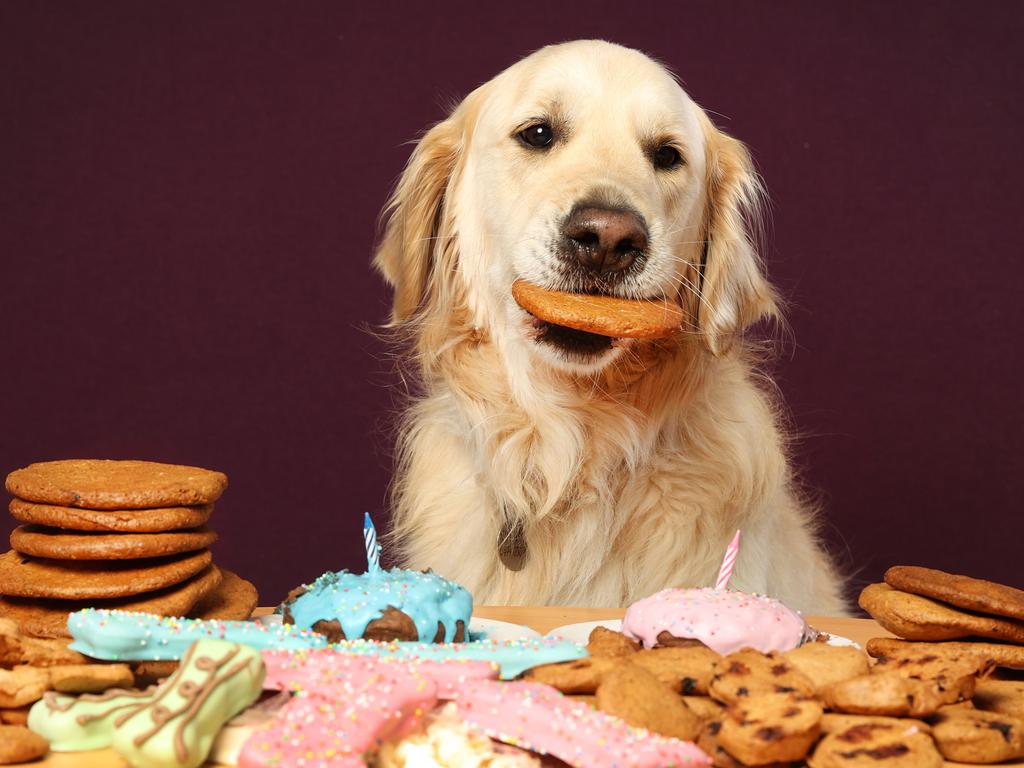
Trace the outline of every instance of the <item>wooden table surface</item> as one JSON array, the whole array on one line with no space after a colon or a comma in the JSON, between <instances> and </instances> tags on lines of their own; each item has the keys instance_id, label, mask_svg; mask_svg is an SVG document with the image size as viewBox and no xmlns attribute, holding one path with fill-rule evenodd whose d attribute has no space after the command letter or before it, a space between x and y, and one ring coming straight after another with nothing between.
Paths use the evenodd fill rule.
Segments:
<instances>
[{"instance_id":1,"label":"wooden table surface","mask_svg":"<svg viewBox=\"0 0 1024 768\"><path fill-rule=\"evenodd\" d=\"M477 606L474 610L474 616L529 626L539 632L545 633L556 627L583 622L622 618L623 609L601 609L546 607L511 607ZM68 753L53 753L43 760L29 765L39 768L126 768L127 764L118 754L109 749L88 752ZM872 620L808 617L808 622L817 629L848 638L862 645L870 638L890 635ZM1024 761L999 764L1004 768L1024 766ZM960 764L947 763L951 768Z\"/></svg>"}]
</instances>

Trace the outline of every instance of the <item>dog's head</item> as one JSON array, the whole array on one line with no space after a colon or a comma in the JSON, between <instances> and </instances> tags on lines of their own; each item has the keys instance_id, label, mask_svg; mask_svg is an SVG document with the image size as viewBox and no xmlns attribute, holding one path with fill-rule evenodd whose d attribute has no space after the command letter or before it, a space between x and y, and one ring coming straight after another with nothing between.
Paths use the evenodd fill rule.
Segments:
<instances>
[{"instance_id":1,"label":"dog's head","mask_svg":"<svg viewBox=\"0 0 1024 768\"><path fill-rule=\"evenodd\" d=\"M545 48L528 56L470 94L445 121L433 127L417 145L387 209L387 226L374 262L395 288L392 322L398 326L413 320L425 325L450 323L456 315L509 349L517 349L558 368L579 372L597 371L612 362L629 343L553 326L531 317L511 300L511 283L520 278L550 289L636 298L671 297L687 309L690 321L679 333L698 334L711 353L721 353L735 334L761 317L776 313L775 295L763 276L748 227L757 210L760 188L746 149L737 141L719 131L663 67L637 51L600 41L580 41Z\"/></svg>"}]
</instances>

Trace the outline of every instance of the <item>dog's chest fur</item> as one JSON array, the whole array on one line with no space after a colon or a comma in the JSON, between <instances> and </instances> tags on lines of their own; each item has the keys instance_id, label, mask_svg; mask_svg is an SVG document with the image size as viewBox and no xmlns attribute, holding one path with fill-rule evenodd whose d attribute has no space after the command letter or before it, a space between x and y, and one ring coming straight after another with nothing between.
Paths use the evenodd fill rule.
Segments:
<instances>
[{"instance_id":1,"label":"dog's chest fur","mask_svg":"<svg viewBox=\"0 0 1024 768\"><path fill-rule=\"evenodd\" d=\"M671 584L706 584L713 581L725 545L734 531L769 505L785 486L785 465L779 444L761 433L764 422L773 423L770 408L744 374L745 367L717 360L705 371L671 360L628 382L607 379L584 386L568 386L564 379L534 377L523 387L496 373L496 361L479 347L475 353L459 355L457 385L441 376L432 392L410 410L402 447L402 470L396 491L395 534L408 567L430 567L465 584L482 603L539 603L621 605ZM707 427L706 418L730 420L735 427L725 432ZM710 414L704 399L713 389L717 412Z\"/></svg>"}]
</instances>

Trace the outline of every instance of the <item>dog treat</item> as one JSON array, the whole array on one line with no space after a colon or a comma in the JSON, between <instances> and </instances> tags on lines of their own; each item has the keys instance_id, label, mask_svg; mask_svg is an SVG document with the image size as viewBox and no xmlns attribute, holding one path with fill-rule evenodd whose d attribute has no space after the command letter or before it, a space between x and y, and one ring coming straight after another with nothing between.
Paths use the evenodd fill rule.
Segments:
<instances>
[{"instance_id":1,"label":"dog treat","mask_svg":"<svg viewBox=\"0 0 1024 768\"><path fill-rule=\"evenodd\" d=\"M1024 622L966 613L924 597L892 589L889 584L871 584L863 590L858 603L884 628L905 639L924 641L946 640L972 636L989 638L1024 644Z\"/></svg>"},{"instance_id":2,"label":"dog treat","mask_svg":"<svg viewBox=\"0 0 1024 768\"><path fill-rule=\"evenodd\" d=\"M111 745L131 765L140 768L196 768L204 762L220 729L226 722L255 701L261 694L264 670L259 652L247 646L220 640L200 640L190 648L176 673L158 687L150 701L143 707L117 717Z\"/></svg>"},{"instance_id":3,"label":"dog treat","mask_svg":"<svg viewBox=\"0 0 1024 768\"><path fill-rule=\"evenodd\" d=\"M847 714L880 715L895 717L927 717L938 711L940 707L970 698L974 685L974 677L970 676L949 683L905 677L896 672L870 674L832 684L822 691L821 698L828 709Z\"/></svg>"},{"instance_id":4,"label":"dog treat","mask_svg":"<svg viewBox=\"0 0 1024 768\"><path fill-rule=\"evenodd\" d=\"M623 662L618 659L603 657L588 657L560 663L536 666L526 673L526 679L552 686L564 694L594 694L603 680L604 676L620 668Z\"/></svg>"},{"instance_id":5,"label":"dog treat","mask_svg":"<svg viewBox=\"0 0 1024 768\"><path fill-rule=\"evenodd\" d=\"M947 760L969 763L995 763L1024 756L1024 721L1008 715L968 709L953 711L947 709L938 713L933 724L932 734L939 751Z\"/></svg>"},{"instance_id":6,"label":"dog treat","mask_svg":"<svg viewBox=\"0 0 1024 768\"><path fill-rule=\"evenodd\" d=\"M614 631L598 625L591 632L588 639L587 650L591 657L607 657L611 658L624 657L629 657L640 649L640 645L620 632Z\"/></svg>"},{"instance_id":7,"label":"dog treat","mask_svg":"<svg viewBox=\"0 0 1024 768\"><path fill-rule=\"evenodd\" d=\"M699 589L666 589L628 606L622 626L625 635L641 642L646 649L659 645L659 636L664 632L676 639L696 639L719 654L726 655L746 647L764 652L789 650L800 645L807 628L803 619L780 602L771 598L732 591L703 588Z\"/></svg>"},{"instance_id":8,"label":"dog treat","mask_svg":"<svg viewBox=\"0 0 1024 768\"><path fill-rule=\"evenodd\" d=\"M685 695L707 695L715 664L723 657L702 645L687 647L662 647L640 651L628 659L633 663L650 671L664 684L676 692Z\"/></svg>"},{"instance_id":9,"label":"dog treat","mask_svg":"<svg viewBox=\"0 0 1024 768\"><path fill-rule=\"evenodd\" d=\"M808 643L783 654L783 658L791 664L814 684L815 690L819 692L833 683L863 675L868 673L868 657L864 652L852 647L832 646L822 643Z\"/></svg>"},{"instance_id":10,"label":"dog treat","mask_svg":"<svg viewBox=\"0 0 1024 768\"><path fill-rule=\"evenodd\" d=\"M161 682L172 675L180 665L178 660L172 661L146 661L130 663L135 680L135 687L144 687Z\"/></svg>"},{"instance_id":11,"label":"dog treat","mask_svg":"<svg viewBox=\"0 0 1024 768\"><path fill-rule=\"evenodd\" d=\"M20 707L6 708L0 708L0 724L15 725L27 725L28 714L31 708L32 704L27 704Z\"/></svg>"},{"instance_id":12,"label":"dog treat","mask_svg":"<svg viewBox=\"0 0 1024 768\"><path fill-rule=\"evenodd\" d=\"M823 712L820 704L812 699L791 694L775 693L749 697L727 707L722 718L718 740L728 753L747 765L762 765L766 763L802 760L820 734L820 722Z\"/></svg>"},{"instance_id":13,"label":"dog treat","mask_svg":"<svg viewBox=\"0 0 1024 768\"><path fill-rule=\"evenodd\" d=\"M40 667L69 664L84 664L88 661L83 655L68 648L69 641L62 639L45 639L32 637L24 634L14 620L0 617L0 667L9 668L24 664Z\"/></svg>"},{"instance_id":14,"label":"dog treat","mask_svg":"<svg viewBox=\"0 0 1024 768\"><path fill-rule=\"evenodd\" d=\"M22 525L13 530L10 537L11 547L20 554L57 560L122 560L168 556L207 548L217 540L217 534L205 528L182 531L159 533L116 533L110 534L73 532L33 525Z\"/></svg>"},{"instance_id":15,"label":"dog treat","mask_svg":"<svg viewBox=\"0 0 1024 768\"><path fill-rule=\"evenodd\" d=\"M206 504L216 501L227 487L227 477L222 473L194 467L143 461L83 460L64 460L31 464L25 468L16 470L7 476L6 488L11 494L24 500L52 505L116 510L154 508Z\"/></svg>"},{"instance_id":16,"label":"dog treat","mask_svg":"<svg viewBox=\"0 0 1024 768\"><path fill-rule=\"evenodd\" d=\"M962 654L975 653L993 662L996 666L1020 669L1024 669L1024 646L987 642L959 642L955 641L935 642L914 642L893 638L870 638L866 647L868 654L875 657L911 652L931 653L944 655L952 653Z\"/></svg>"},{"instance_id":17,"label":"dog treat","mask_svg":"<svg viewBox=\"0 0 1024 768\"><path fill-rule=\"evenodd\" d=\"M668 337L680 329L684 319L683 311L677 304L664 300L632 300L609 296L569 293L549 290L518 279L512 286L513 299L527 312L545 322L608 337L623 338L657 339Z\"/></svg>"},{"instance_id":18,"label":"dog treat","mask_svg":"<svg viewBox=\"0 0 1024 768\"><path fill-rule=\"evenodd\" d=\"M914 726L897 725L886 723L870 723L855 725L838 732L830 733L820 742L807 762L811 768L865 768L881 766L888 768L943 768L943 758L936 749L931 737Z\"/></svg>"},{"instance_id":19,"label":"dog treat","mask_svg":"<svg viewBox=\"0 0 1024 768\"><path fill-rule=\"evenodd\" d=\"M616 765L637 768L710 764L708 757L692 743L660 736L629 726L621 720L566 697L549 687L526 681L499 683L491 681L470 681L463 687L456 702L461 717L472 726L480 729L492 738L542 754L551 755L572 765L593 768L611 768Z\"/></svg>"},{"instance_id":20,"label":"dog treat","mask_svg":"<svg viewBox=\"0 0 1024 768\"><path fill-rule=\"evenodd\" d=\"M1012 716L1024 720L1024 681L1018 680L981 679L976 683L973 702L978 709Z\"/></svg>"},{"instance_id":21,"label":"dog treat","mask_svg":"<svg viewBox=\"0 0 1024 768\"><path fill-rule=\"evenodd\" d=\"M0 765L4 765L24 763L35 760L47 754L49 747L45 739L22 725L0 725Z\"/></svg>"},{"instance_id":22,"label":"dog treat","mask_svg":"<svg viewBox=\"0 0 1024 768\"><path fill-rule=\"evenodd\" d=\"M1024 591L990 581L952 574L929 568L913 566L894 566L885 571L884 582L894 589L938 600L963 609L1016 619L1024 620Z\"/></svg>"},{"instance_id":23,"label":"dog treat","mask_svg":"<svg viewBox=\"0 0 1024 768\"><path fill-rule=\"evenodd\" d=\"M778 653L764 654L751 649L744 649L724 657L715 663L714 672L709 685L710 696L723 703L730 704L754 696L770 693L795 693L810 697L816 692L814 684Z\"/></svg>"},{"instance_id":24,"label":"dog treat","mask_svg":"<svg viewBox=\"0 0 1024 768\"><path fill-rule=\"evenodd\" d=\"M541 768L542 761L531 753L493 741L475 729L470 728L459 716L456 705L449 703L429 714L424 727L396 741L383 743L374 761L374 768L416 768L427 765L438 766L463 766L467 768Z\"/></svg>"},{"instance_id":25,"label":"dog treat","mask_svg":"<svg viewBox=\"0 0 1024 768\"><path fill-rule=\"evenodd\" d=\"M10 515L23 523L35 524L80 531L96 531L138 533L152 533L199 527L207 522L214 508L212 504L145 509L95 510L72 507L40 504L13 497L9 505Z\"/></svg>"},{"instance_id":26,"label":"dog treat","mask_svg":"<svg viewBox=\"0 0 1024 768\"><path fill-rule=\"evenodd\" d=\"M324 634L333 642L345 639L404 640L413 641L462 642L472 611L472 599L468 591L459 585L434 574L395 568L356 574L345 571L325 573L312 583L299 588L281 607L285 622Z\"/></svg>"},{"instance_id":27,"label":"dog treat","mask_svg":"<svg viewBox=\"0 0 1024 768\"><path fill-rule=\"evenodd\" d=\"M304 673L324 673L315 686L306 689L306 695L293 697L272 720L256 729L243 746L238 758L238 768L260 766L297 765L301 760L310 765L354 768L363 766L362 755L404 728L412 718L431 708L437 701L435 684L429 679L416 673L409 665L349 656L329 665L309 664Z\"/></svg>"},{"instance_id":28,"label":"dog treat","mask_svg":"<svg viewBox=\"0 0 1024 768\"><path fill-rule=\"evenodd\" d=\"M0 556L0 593L7 596L60 599L104 599L130 597L179 584L208 566L213 558L208 550L167 558L112 562L44 560L24 556L12 550Z\"/></svg>"},{"instance_id":29,"label":"dog treat","mask_svg":"<svg viewBox=\"0 0 1024 768\"><path fill-rule=\"evenodd\" d=\"M221 573L222 577L218 586L199 601L190 612L190 617L205 620L230 620L243 621L250 618L258 603L258 592L253 584L234 573L222 568Z\"/></svg>"},{"instance_id":30,"label":"dog treat","mask_svg":"<svg viewBox=\"0 0 1024 768\"><path fill-rule=\"evenodd\" d=\"M112 688L128 688L133 685L134 679L131 669L127 664L86 664L54 666L47 668L50 686L53 690L64 693L99 693Z\"/></svg>"},{"instance_id":31,"label":"dog treat","mask_svg":"<svg viewBox=\"0 0 1024 768\"><path fill-rule=\"evenodd\" d=\"M9 708L15 708L30 704L41 698L50 685L50 679L48 670L23 665L10 670L0 669L0 707Z\"/></svg>"},{"instance_id":32,"label":"dog treat","mask_svg":"<svg viewBox=\"0 0 1024 768\"><path fill-rule=\"evenodd\" d=\"M190 579L168 589L142 595L114 600L88 601L89 605L98 608L131 612L142 612L168 616L181 616L187 614L204 595L215 589L221 578L220 572L215 565L211 565ZM23 632L39 637L59 638L70 637L67 624L69 614L84 607L82 601L38 600L0 597L0 613L16 622Z\"/></svg>"},{"instance_id":33,"label":"dog treat","mask_svg":"<svg viewBox=\"0 0 1024 768\"><path fill-rule=\"evenodd\" d=\"M72 752L99 749L110 745L115 724L120 717L145 707L153 698L156 688L152 687L145 690L124 690L112 689L100 694L85 694L75 697L48 691L29 711L28 724L31 729L49 740L51 749L56 752Z\"/></svg>"},{"instance_id":34,"label":"dog treat","mask_svg":"<svg viewBox=\"0 0 1024 768\"><path fill-rule=\"evenodd\" d=\"M640 727L661 735L690 741L696 739L701 727L700 718L688 708L681 698L666 687L649 671L626 664L622 664L603 676L596 694L596 703L599 710L618 717L633 726Z\"/></svg>"},{"instance_id":35,"label":"dog treat","mask_svg":"<svg viewBox=\"0 0 1024 768\"><path fill-rule=\"evenodd\" d=\"M241 621L211 621L166 617L150 614L115 610L85 609L71 614L66 622L74 640L71 647L93 658L107 660L157 661L181 659L197 640L218 639L247 645L256 649L300 649L326 646L326 640L318 634L289 625Z\"/></svg>"}]
</instances>

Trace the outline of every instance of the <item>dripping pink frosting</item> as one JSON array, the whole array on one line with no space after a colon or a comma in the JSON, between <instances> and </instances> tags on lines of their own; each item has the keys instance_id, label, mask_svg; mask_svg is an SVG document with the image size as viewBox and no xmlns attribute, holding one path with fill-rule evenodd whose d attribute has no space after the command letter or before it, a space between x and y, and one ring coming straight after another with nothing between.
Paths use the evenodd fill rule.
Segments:
<instances>
[{"instance_id":1,"label":"dripping pink frosting","mask_svg":"<svg viewBox=\"0 0 1024 768\"><path fill-rule=\"evenodd\" d=\"M577 768L673 768L679 766L710 766L711 762L707 755L692 743L656 735L592 708L584 703L572 701L551 687L538 683L477 680L463 685L456 700L459 714L465 722L497 740L538 753L551 755Z\"/></svg>"},{"instance_id":2,"label":"dripping pink frosting","mask_svg":"<svg viewBox=\"0 0 1024 768\"><path fill-rule=\"evenodd\" d=\"M634 603L627 609L622 626L623 633L650 649L658 644L657 636L664 631L678 638L697 639L722 656L747 647L764 652L790 650L801 643L806 627L802 617L775 599L733 591L704 588L689 589L666 589Z\"/></svg>"},{"instance_id":3,"label":"dripping pink frosting","mask_svg":"<svg viewBox=\"0 0 1024 768\"><path fill-rule=\"evenodd\" d=\"M270 684L296 693L269 723L256 729L243 746L238 759L238 768L261 768L265 766L330 766L334 768L353 768L364 766L363 753L383 740L403 734L437 702L437 687L431 679L418 674L411 665L398 662L387 663L370 658L336 654L329 664L309 663L297 665L288 679L282 677L288 664L278 664Z\"/></svg>"}]
</instances>

